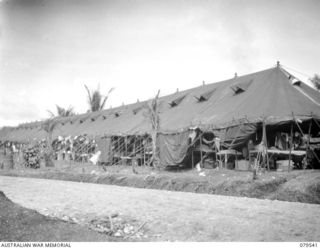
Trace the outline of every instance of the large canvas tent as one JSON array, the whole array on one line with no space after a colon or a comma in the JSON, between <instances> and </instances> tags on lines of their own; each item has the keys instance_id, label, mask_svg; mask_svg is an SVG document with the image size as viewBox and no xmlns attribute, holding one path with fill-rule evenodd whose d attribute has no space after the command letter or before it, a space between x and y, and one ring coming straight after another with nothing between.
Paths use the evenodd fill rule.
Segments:
<instances>
[{"instance_id":1,"label":"large canvas tent","mask_svg":"<svg viewBox=\"0 0 320 249\"><path fill-rule=\"evenodd\" d=\"M268 127L281 126L298 121L304 123L313 120L320 120L320 96L319 92L300 81L279 65L269 69L219 82L205 85L179 92L159 98L160 122L160 128L158 132L158 139L160 159L163 165L172 165L181 163L188 150L188 138L191 132L196 128L204 132L212 132L215 136L220 138L221 142L232 146L241 145L264 124ZM144 101L111 109L64 118L57 118L58 124L54 130L53 135L56 139L59 136L76 136L86 134L93 137L128 136L137 136L152 133L151 125L146 117L145 106L149 101ZM41 122L34 122L16 127L4 128L0 131L0 140L23 142L45 138L45 133L41 128ZM314 126L313 129L320 129Z\"/></svg>"}]
</instances>

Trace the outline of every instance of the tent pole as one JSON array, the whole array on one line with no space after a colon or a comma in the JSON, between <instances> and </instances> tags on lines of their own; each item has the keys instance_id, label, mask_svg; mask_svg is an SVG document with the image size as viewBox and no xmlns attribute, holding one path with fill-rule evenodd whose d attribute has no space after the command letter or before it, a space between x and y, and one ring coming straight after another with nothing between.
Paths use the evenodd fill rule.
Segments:
<instances>
[{"instance_id":1,"label":"tent pole","mask_svg":"<svg viewBox=\"0 0 320 249\"><path fill-rule=\"evenodd\" d=\"M192 149L191 153L192 161L192 170L194 167L194 154L193 156L194 151Z\"/></svg>"},{"instance_id":2,"label":"tent pole","mask_svg":"<svg viewBox=\"0 0 320 249\"><path fill-rule=\"evenodd\" d=\"M128 137L126 136L124 137L125 149L125 156L127 156L128 152L128 145L127 147Z\"/></svg>"},{"instance_id":3,"label":"tent pole","mask_svg":"<svg viewBox=\"0 0 320 249\"><path fill-rule=\"evenodd\" d=\"M135 149L136 145L135 147L136 140L136 136L134 135L133 135L133 141L132 154L131 152L133 159L132 157L131 159L131 163L134 168L134 162L135 164L133 157L134 159L136 155Z\"/></svg>"},{"instance_id":4,"label":"tent pole","mask_svg":"<svg viewBox=\"0 0 320 249\"><path fill-rule=\"evenodd\" d=\"M200 168L202 166L203 162L202 163L203 158L202 153L202 132L200 135L200 161L201 159L200 164Z\"/></svg>"},{"instance_id":5,"label":"tent pole","mask_svg":"<svg viewBox=\"0 0 320 249\"><path fill-rule=\"evenodd\" d=\"M291 156L292 148L293 140L292 142L293 138L293 123L291 123L291 127L290 138L290 145L289 156L289 160L288 171L290 171L291 163Z\"/></svg>"},{"instance_id":6,"label":"tent pole","mask_svg":"<svg viewBox=\"0 0 320 249\"><path fill-rule=\"evenodd\" d=\"M314 117L313 119L319 128L320 128L320 126L316 119Z\"/></svg>"},{"instance_id":7,"label":"tent pole","mask_svg":"<svg viewBox=\"0 0 320 249\"><path fill-rule=\"evenodd\" d=\"M220 168L220 161L219 163L218 161L218 157L217 153L219 152L217 146L217 141L215 137L214 147L215 151L215 158L216 164L218 162L218 168Z\"/></svg>"},{"instance_id":8,"label":"tent pole","mask_svg":"<svg viewBox=\"0 0 320 249\"><path fill-rule=\"evenodd\" d=\"M270 171L269 161L268 150L268 144L267 140L266 127L265 121L263 121L263 129L264 139L265 141L264 142L266 147L266 151L267 167L268 171Z\"/></svg>"},{"instance_id":9,"label":"tent pole","mask_svg":"<svg viewBox=\"0 0 320 249\"><path fill-rule=\"evenodd\" d=\"M310 121L308 133L308 137L306 149L306 158L307 156L307 151L309 150L310 138L311 132L312 122L312 118ZM304 171L305 170L305 166L303 166Z\"/></svg>"},{"instance_id":10,"label":"tent pole","mask_svg":"<svg viewBox=\"0 0 320 249\"><path fill-rule=\"evenodd\" d=\"M146 143L147 143L145 139L143 137L143 142L142 140L143 146L143 163L145 167L146 165Z\"/></svg>"}]
</instances>

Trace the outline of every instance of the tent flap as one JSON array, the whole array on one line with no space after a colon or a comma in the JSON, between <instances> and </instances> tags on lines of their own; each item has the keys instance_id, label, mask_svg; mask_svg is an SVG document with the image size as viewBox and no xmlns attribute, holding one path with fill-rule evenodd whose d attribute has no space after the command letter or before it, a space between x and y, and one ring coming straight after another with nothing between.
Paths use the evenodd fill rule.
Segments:
<instances>
[{"instance_id":1,"label":"tent flap","mask_svg":"<svg viewBox=\"0 0 320 249\"><path fill-rule=\"evenodd\" d=\"M159 153L160 161L161 165L177 165L181 163L185 157L187 153L188 147L188 139L190 131L186 131L181 133L175 134L158 134Z\"/></svg>"},{"instance_id":2,"label":"tent flap","mask_svg":"<svg viewBox=\"0 0 320 249\"><path fill-rule=\"evenodd\" d=\"M225 146L229 148L233 148L238 147L238 146L243 144L250 136L256 132L257 128L257 124L251 123L247 123L249 124L242 124L238 126L235 126L226 128L219 130L215 130L213 131L215 135L221 139L221 143Z\"/></svg>"}]
</instances>

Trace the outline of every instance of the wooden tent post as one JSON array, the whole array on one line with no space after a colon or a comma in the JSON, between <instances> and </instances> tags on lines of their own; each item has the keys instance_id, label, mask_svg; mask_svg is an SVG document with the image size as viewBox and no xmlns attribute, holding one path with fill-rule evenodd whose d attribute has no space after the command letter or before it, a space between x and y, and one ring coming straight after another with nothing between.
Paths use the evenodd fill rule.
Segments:
<instances>
[{"instance_id":1,"label":"wooden tent post","mask_svg":"<svg viewBox=\"0 0 320 249\"><path fill-rule=\"evenodd\" d=\"M216 145L216 141L214 142L215 156L215 162L216 164L218 160L217 155L218 150ZM218 167L219 169L219 166Z\"/></svg>"},{"instance_id":2,"label":"wooden tent post","mask_svg":"<svg viewBox=\"0 0 320 249\"><path fill-rule=\"evenodd\" d=\"M133 153L135 157L136 155L136 148L137 136L134 136L133 149Z\"/></svg>"},{"instance_id":3,"label":"wooden tent post","mask_svg":"<svg viewBox=\"0 0 320 249\"><path fill-rule=\"evenodd\" d=\"M270 170L269 162L268 149L268 143L267 139L266 126L265 121L263 121L263 133L264 141L266 149L266 154L267 164L267 168L269 172Z\"/></svg>"},{"instance_id":4,"label":"wooden tent post","mask_svg":"<svg viewBox=\"0 0 320 249\"><path fill-rule=\"evenodd\" d=\"M192 149L191 153L192 163L192 170L194 167L194 154L193 156L194 152Z\"/></svg>"},{"instance_id":5,"label":"wooden tent post","mask_svg":"<svg viewBox=\"0 0 320 249\"><path fill-rule=\"evenodd\" d=\"M293 141L293 123L291 123L291 127L290 138L290 145L289 156L289 160L288 171L290 171L291 163L291 156Z\"/></svg>"},{"instance_id":6,"label":"wooden tent post","mask_svg":"<svg viewBox=\"0 0 320 249\"><path fill-rule=\"evenodd\" d=\"M201 159L200 164L200 168L202 166L203 162L202 163L203 158L202 151L202 132L200 135L200 151L199 149L200 153L200 161Z\"/></svg>"},{"instance_id":7,"label":"wooden tent post","mask_svg":"<svg viewBox=\"0 0 320 249\"><path fill-rule=\"evenodd\" d=\"M147 141L143 138L141 139L143 139L142 143L143 147L143 163L145 167L146 165L146 149L147 143L146 145Z\"/></svg>"},{"instance_id":8,"label":"wooden tent post","mask_svg":"<svg viewBox=\"0 0 320 249\"><path fill-rule=\"evenodd\" d=\"M318 122L314 117L313 119L319 128L320 128L320 126Z\"/></svg>"},{"instance_id":9,"label":"wooden tent post","mask_svg":"<svg viewBox=\"0 0 320 249\"><path fill-rule=\"evenodd\" d=\"M124 137L125 149L125 157L127 157L128 151L128 146L127 145L128 141L128 137L126 136Z\"/></svg>"},{"instance_id":10,"label":"wooden tent post","mask_svg":"<svg viewBox=\"0 0 320 249\"><path fill-rule=\"evenodd\" d=\"M308 132L308 137L306 149L306 159L307 157L307 153L309 149L310 139L311 132L312 122L312 118L310 121ZM305 166L304 164L303 167L304 171L306 167Z\"/></svg>"}]
</instances>

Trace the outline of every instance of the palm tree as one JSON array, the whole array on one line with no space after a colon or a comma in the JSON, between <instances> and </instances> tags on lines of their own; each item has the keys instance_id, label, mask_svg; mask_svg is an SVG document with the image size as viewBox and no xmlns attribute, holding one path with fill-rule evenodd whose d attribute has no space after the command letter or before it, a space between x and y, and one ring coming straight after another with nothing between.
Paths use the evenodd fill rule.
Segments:
<instances>
[{"instance_id":1,"label":"palm tree","mask_svg":"<svg viewBox=\"0 0 320 249\"><path fill-rule=\"evenodd\" d=\"M320 91L320 76L317 74L315 74L314 77L310 78L310 80L314 85L317 90Z\"/></svg>"},{"instance_id":2,"label":"palm tree","mask_svg":"<svg viewBox=\"0 0 320 249\"><path fill-rule=\"evenodd\" d=\"M71 106L67 107L69 108L64 108L57 105L56 104L57 111L57 115L56 115L52 112L53 111L47 110L51 116L52 117L67 117L75 115L74 108Z\"/></svg>"},{"instance_id":3,"label":"palm tree","mask_svg":"<svg viewBox=\"0 0 320 249\"><path fill-rule=\"evenodd\" d=\"M115 89L113 88L111 88L108 92L106 96L103 96L100 91L99 86L98 87L96 90L92 91L90 91L88 87L85 85L84 85L86 89L88 96L89 111L92 112L98 111L103 109L105 105L110 93Z\"/></svg>"}]
</instances>

